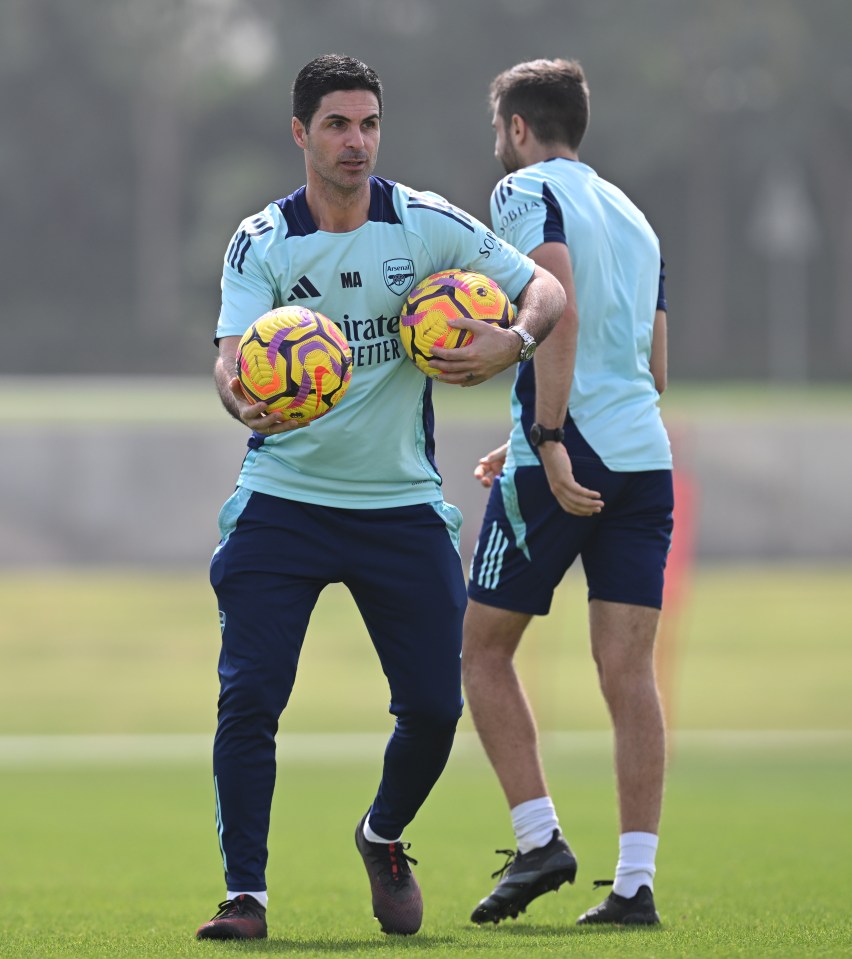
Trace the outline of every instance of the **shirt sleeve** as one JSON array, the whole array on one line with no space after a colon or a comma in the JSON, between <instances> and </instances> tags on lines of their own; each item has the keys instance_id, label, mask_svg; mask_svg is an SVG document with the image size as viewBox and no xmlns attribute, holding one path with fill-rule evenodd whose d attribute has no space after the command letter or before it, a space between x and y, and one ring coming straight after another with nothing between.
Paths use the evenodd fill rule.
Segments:
<instances>
[{"instance_id":1,"label":"shirt sleeve","mask_svg":"<svg viewBox=\"0 0 852 959\"><path fill-rule=\"evenodd\" d=\"M275 291L272 283L260 264L250 235L241 227L234 235L225 256L221 284L221 308L215 338L216 345L222 337L236 335L241 336L254 321L273 307L275 300Z\"/></svg>"},{"instance_id":2,"label":"shirt sleeve","mask_svg":"<svg viewBox=\"0 0 852 959\"><path fill-rule=\"evenodd\" d=\"M509 244L505 243L480 221L436 194L411 191L399 191L400 214L407 228L418 235L425 249L431 258L433 271L456 268L482 273L498 283L511 300L515 300L532 277L535 267L533 261Z\"/></svg>"},{"instance_id":3,"label":"shirt sleeve","mask_svg":"<svg viewBox=\"0 0 852 959\"><path fill-rule=\"evenodd\" d=\"M491 215L494 232L527 255L545 242L566 242L562 211L545 182L511 173L497 184L491 195Z\"/></svg>"},{"instance_id":4,"label":"shirt sleeve","mask_svg":"<svg viewBox=\"0 0 852 959\"><path fill-rule=\"evenodd\" d=\"M668 312L665 288L666 271L665 262L661 256L660 265L660 272L658 296L657 309L659 311Z\"/></svg>"}]
</instances>

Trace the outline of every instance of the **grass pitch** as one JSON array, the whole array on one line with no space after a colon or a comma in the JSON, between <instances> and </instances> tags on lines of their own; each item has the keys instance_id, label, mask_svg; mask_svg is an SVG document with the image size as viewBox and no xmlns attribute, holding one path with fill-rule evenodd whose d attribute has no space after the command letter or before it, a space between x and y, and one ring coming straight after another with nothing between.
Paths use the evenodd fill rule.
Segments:
<instances>
[{"instance_id":1,"label":"grass pitch","mask_svg":"<svg viewBox=\"0 0 852 959\"><path fill-rule=\"evenodd\" d=\"M409 940L384 937L371 916L367 881L351 835L378 782L382 740L390 730L386 690L363 627L345 590L328 589L314 615L291 708L285 714L270 849L270 939L264 943L197 943L193 929L212 915L223 892L207 752L214 725L217 628L213 598L203 576L172 573L8 573L1 576L0 789L4 906L0 919L0 957L108 959L242 954L318 956L532 957L541 955L599 957L852 956L849 807L852 796L848 568L697 570L676 622L669 709L674 732L658 868L657 897L664 924L660 930L581 929L575 917L602 897L591 881L613 877L617 831L607 725L588 654L582 584L571 576L559 591L552 616L536 622L520 663L541 718L548 776L564 828L581 861L577 885L540 898L519 921L478 929L467 918L504 859L492 851L513 845L509 821L495 781L465 720L450 766L408 834L427 905L423 931ZM155 734L153 752L131 749L139 734ZM170 755L162 744L183 741L193 746ZM36 755L35 745L44 741L55 751ZM341 729L365 738L336 739ZM111 742L108 763L97 750ZM311 731L327 738L296 739ZM60 739L26 739L36 733Z\"/></svg>"},{"instance_id":2,"label":"grass pitch","mask_svg":"<svg viewBox=\"0 0 852 959\"><path fill-rule=\"evenodd\" d=\"M493 885L489 873L504 861L491 850L513 844L510 829L489 770L479 754L457 754L410 833L426 905L423 930L410 940L384 937L371 915L368 883L350 835L377 782L375 761L282 763L273 817L270 874L270 939L264 943L233 944L197 943L192 937L195 926L212 915L222 894L208 771L203 764L3 772L6 877L0 953L7 959L54 957L175 957L226 954L325 956L500 956L579 955L589 957L845 956L852 946L849 912L849 832L850 746L839 748L789 746L764 756L758 746L734 751L709 747L679 750L671 765L656 893L664 924L660 930L581 929L573 924L578 914L601 898L591 880L611 877L615 854L614 806L608 760L599 753L567 751L548 755L551 784L567 833L581 861L577 885L538 899L518 921L479 928L467 921L472 907Z\"/></svg>"},{"instance_id":3,"label":"grass pitch","mask_svg":"<svg viewBox=\"0 0 852 959\"><path fill-rule=\"evenodd\" d=\"M7 572L0 575L0 646L4 652L0 676L0 734L206 733L215 727L216 661L219 635L215 599L202 569L196 572ZM852 729L852 707L847 682L852 672L850 566L702 569L686 584L678 605L663 613L661 673L672 725L678 729ZM283 719L286 730L297 732L380 732L389 729L387 686L355 604L343 586L326 588L312 617L293 696ZM521 648L519 664L543 730L607 730L608 722L588 649L585 591L580 574L573 569L557 592L551 616L534 620Z\"/></svg>"}]
</instances>

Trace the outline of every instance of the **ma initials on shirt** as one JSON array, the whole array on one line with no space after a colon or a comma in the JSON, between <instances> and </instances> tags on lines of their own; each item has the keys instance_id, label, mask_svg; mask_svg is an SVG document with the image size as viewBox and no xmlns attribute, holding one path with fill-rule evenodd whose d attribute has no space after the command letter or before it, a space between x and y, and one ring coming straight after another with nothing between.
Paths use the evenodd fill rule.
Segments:
<instances>
[{"instance_id":1,"label":"ma initials on shirt","mask_svg":"<svg viewBox=\"0 0 852 959\"><path fill-rule=\"evenodd\" d=\"M358 271L353 271L351 272L342 272L340 275L342 288L347 289L349 288L362 287L362 280Z\"/></svg>"}]
</instances>

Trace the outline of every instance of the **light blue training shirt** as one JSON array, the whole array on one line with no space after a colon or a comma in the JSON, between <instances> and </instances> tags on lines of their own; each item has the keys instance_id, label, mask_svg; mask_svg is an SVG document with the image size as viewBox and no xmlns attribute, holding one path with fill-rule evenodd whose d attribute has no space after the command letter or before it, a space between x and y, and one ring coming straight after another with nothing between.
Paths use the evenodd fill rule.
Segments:
<instances>
[{"instance_id":1,"label":"light blue training shirt","mask_svg":"<svg viewBox=\"0 0 852 959\"><path fill-rule=\"evenodd\" d=\"M662 285L659 241L643 214L622 191L597 175L591 166L564 158L555 158L526 167L501 179L491 195L491 213L494 232L528 255L546 241L567 244L573 270L579 316L579 329L574 377L569 400L569 413L581 434L610 470L625 472L672 468L669 440L658 407L659 397L649 367L655 311L666 308ZM522 420L529 426L535 411L523 410L535 401L530 389L515 388L512 404L513 426L506 468L540 464L525 437ZM530 379L523 363L517 374L516 387Z\"/></svg>"},{"instance_id":2,"label":"light blue training shirt","mask_svg":"<svg viewBox=\"0 0 852 959\"><path fill-rule=\"evenodd\" d=\"M497 238L486 226L433 192L421 192L375 176L370 179L371 200L368 221L351 233L320 232L310 214L303 187L242 222L227 249L222 276L222 305L215 337L240 336L258 317L273 308L294 304L312 309L337 322L353 350L353 373L347 393L331 411L305 428L269 437L253 433L237 484L243 488L312 504L353 508L383 508L441 501L441 479L434 457L432 383L405 354L399 336L400 312L410 288L434 272L455 267L482 273L494 279L514 302L530 279L536 266L531 260Z\"/></svg>"}]
</instances>

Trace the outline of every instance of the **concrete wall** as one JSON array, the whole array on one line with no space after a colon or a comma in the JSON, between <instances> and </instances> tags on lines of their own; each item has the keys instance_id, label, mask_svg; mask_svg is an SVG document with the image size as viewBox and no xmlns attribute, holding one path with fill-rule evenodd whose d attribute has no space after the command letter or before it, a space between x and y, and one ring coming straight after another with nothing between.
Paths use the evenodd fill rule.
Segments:
<instances>
[{"instance_id":1,"label":"concrete wall","mask_svg":"<svg viewBox=\"0 0 852 959\"><path fill-rule=\"evenodd\" d=\"M52 565L205 565L217 541L216 517L220 505L231 493L245 447L246 431L223 415L220 422L116 426L63 424L46 429L0 424L0 568ZM696 552L701 559L718 561L852 559L852 423L842 420L781 422L733 416L682 420L671 427L678 463L693 492ZM464 511L463 555L469 560L487 494L470 478L477 457L503 441L503 429L449 422L439 429L437 454L445 480L445 497Z\"/></svg>"}]
</instances>

